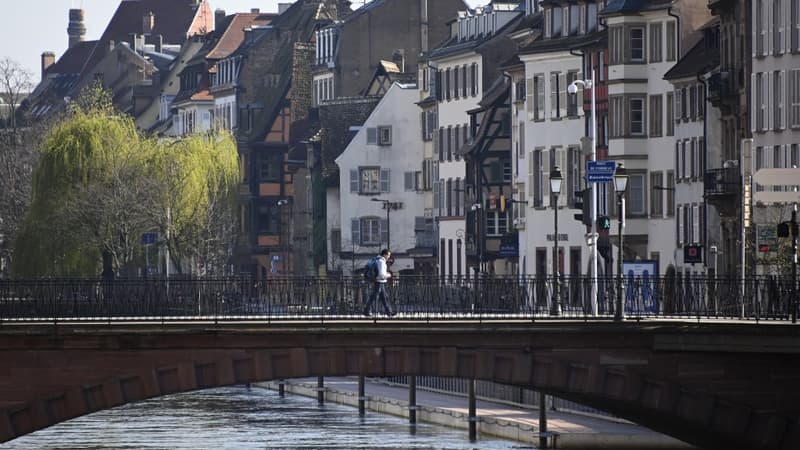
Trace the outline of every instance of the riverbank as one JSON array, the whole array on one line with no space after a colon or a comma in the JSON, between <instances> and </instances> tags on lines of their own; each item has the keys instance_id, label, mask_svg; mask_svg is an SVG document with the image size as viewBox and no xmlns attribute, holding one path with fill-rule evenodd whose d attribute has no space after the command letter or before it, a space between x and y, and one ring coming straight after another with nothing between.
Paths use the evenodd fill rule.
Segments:
<instances>
[{"instance_id":1,"label":"riverbank","mask_svg":"<svg viewBox=\"0 0 800 450\"><path fill-rule=\"evenodd\" d=\"M694 449L690 445L670 437L630 423L557 411L548 411L548 430L551 434L549 448L576 449ZM493 436L530 444L538 445L538 410L507 404L478 400L476 412L478 417L477 428L479 435ZM464 430L468 429L468 415L467 400L462 397L418 389L417 394L417 420ZM365 408L370 411L408 418L408 389L367 379ZM325 401L358 407L358 384L356 378L325 378ZM317 398L316 379L284 381L284 388L287 393ZM259 386L278 391L278 382L259 383Z\"/></svg>"}]
</instances>

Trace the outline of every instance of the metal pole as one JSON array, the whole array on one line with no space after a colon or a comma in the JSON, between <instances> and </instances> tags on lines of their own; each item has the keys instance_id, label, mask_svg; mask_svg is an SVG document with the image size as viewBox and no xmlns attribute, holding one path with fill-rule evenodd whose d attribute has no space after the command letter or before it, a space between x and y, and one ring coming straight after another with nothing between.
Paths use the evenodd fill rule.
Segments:
<instances>
[{"instance_id":1,"label":"metal pole","mask_svg":"<svg viewBox=\"0 0 800 450\"><path fill-rule=\"evenodd\" d=\"M414 426L417 422L416 409L417 411L416 392L417 388L416 383L416 375L410 375L409 378L409 423Z\"/></svg>"},{"instance_id":2,"label":"metal pole","mask_svg":"<svg viewBox=\"0 0 800 450\"><path fill-rule=\"evenodd\" d=\"M590 301L591 312L592 316L597 316L598 312L598 255L597 214L597 183L590 183L591 195L591 231L592 235L591 256L591 294ZM596 154L597 140L596 103L596 92L594 64L592 60L591 81L591 117L592 135L591 160L594 161L598 158ZM600 53L597 58L601 58Z\"/></svg>"},{"instance_id":3,"label":"metal pole","mask_svg":"<svg viewBox=\"0 0 800 450\"><path fill-rule=\"evenodd\" d=\"M553 260L554 282L554 288L553 290L554 294L553 305L551 315L560 316L562 312L561 310L560 295L560 283L559 277L560 273L559 268L560 263L558 227L558 196L557 192L554 196L555 200L554 211L554 253Z\"/></svg>"},{"instance_id":4,"label":"metal pole","mask_svg":"<svg viewBox=\"0 0 800 450\"><path fill-rule=\"evenodd\" d=\"M539 449L547 449L547 415L546 396L543 392L539 392Z\"/></svg>"},{"instance_id":5,"label":"metal pole","mask_svg":"<svg viewBox=\"0 0 800 450\"><path fill-rule=\"evenodd\" d=\"M798 207L796 202L793 207L791 218L792 252L792 278L791 280L792 284L791 291L792 299L791 314L792 324L797 323L798 304L797 295L797 269L798 257L797 253L798 249L797 216Z\"/></svg>"},{"instance_id":6,"label":"metal pole","mask_svg":"<svg viewBox=\"0 0 800 450\"><path fill-rule=\"evenodd\" d=\"M365 399L366 401L365 392L365 378L363 375L359 375L358 380L358 410L361 417L365 416Z\"/></svg>"},{"instance_id":7,"label":"metal pole","mask_svg":"<svg viewBox=\"0 0 800 450\"><path fill-rule=\"evenodd\" d=\"M285 381L281 379L281 380L278 381L278 394L281 398L285 397Z\"/></svg>"},{"instance_id":8,"label":"metal pole","mask_svg":"<svg viewBox=\"0 0 800 450\"><path fill-rule=\"evenodd\" d=\"M387 248L391 250L390 239L390 205L387 201L384 205L386 207L387 223Z\"/></svg>"},{"instance_id":9,"label":"metal pole","mask_svg":"<svg viewBox=\"0 0 800 450\"><path fill-rule=\"evenodd\" d=\"M475 379L468 379L468 398L469 420L469 438L470 442L475 442L477 439L476 423L477 424L476 408L475 385Z\"/></svg>"},{"instance_id":10,"label":"metal pole","mask_svg":"<svg viewBox=\"0 0 800 450\"><path fill-rule=\"evenodd\" d=\"M622 289L623 285L622 278L623 277L622 268L623 249L624 241L623 235L624 225L624 203L625 203L622 191L618 195L618 230L619 240L617 264L617 295L614 321L620 322L624 320L623 299L623 294Z\"/></svg>"},{"instance_id":11,"label":"metal pole","mask_svg":"<svg viewBox=\"0 0 800 450\"><path fill-rule=\"evenodd\" d=\"M317 396L318 404L320 405L324 404L324 395L325 391L324 384L324 377L320 376L319 376L317 380Z\"/></svg>"}]
</instances>

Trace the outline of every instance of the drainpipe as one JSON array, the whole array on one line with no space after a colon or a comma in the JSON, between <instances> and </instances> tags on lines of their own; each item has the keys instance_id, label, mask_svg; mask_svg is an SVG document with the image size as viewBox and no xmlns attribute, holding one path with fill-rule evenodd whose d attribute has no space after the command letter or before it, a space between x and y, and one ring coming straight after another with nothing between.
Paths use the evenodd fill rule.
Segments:
<instances>
[{"instance_id":1,"label":"drainpipe","mask_svg":"<svg viewBox=\"0 0 800 450\"><path fill-rule=\"evenodd\" d=\"M668 15L676 18L676 40L675 44L676 52L676 60L679 60L681 56L681 50L680 46L681 42L681 19L678 15L673 13L673 9L671 5L667 10Z\"/></svg>"},{"instance_id":2,"label":"drainpipe","mask_svg":"<svg viewBox=\"0 0 800 450\"><path fill-rule=\"evenodd\" d=\"M704 88L703 117L703 142L704 146L702 155L701 156L703 163L704 173L701 174L703 180L704 190L705 188L705 172L708 167L707 161L708 147L707 125L708 119L707 97L708 93L708 87L705 79L702 74L697 74L697 81L702 84ZM706 275L707 277L708 258L707 251L709 247L708 242L708 223L708 204L705 200L703 203L704 225L703 230L701 230L704 246L703 261L706 266ZM717 268L715 264L715 279L717 276Z\"/></svg>"}]
</instances>

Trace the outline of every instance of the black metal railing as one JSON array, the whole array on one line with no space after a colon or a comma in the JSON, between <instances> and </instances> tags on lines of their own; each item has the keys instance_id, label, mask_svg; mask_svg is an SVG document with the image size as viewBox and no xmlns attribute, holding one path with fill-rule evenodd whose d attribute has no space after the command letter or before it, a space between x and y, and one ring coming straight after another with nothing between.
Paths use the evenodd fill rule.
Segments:
<instances>
[{"instance_id":1,"label":"black metal railing","mask_svg":"<svg viewBox=\"0 0 800 450\"><path fill-rule=\"evenodd\" d=\"M614 316L617 293L621 292L626 316L630 318L665 317L719 318L788 320L793 306L790 280L772 277L739 279L626 277L619 292L617 280L613 278L598 278L597 317L591 315L591 280L586 277L540 278L500 277L465 278L401 276L387 284L391 305L401 318L422 320L456 318L527 318L533 320L553 318L555 302L560 304L561 317L580 319L609 319ZM86 279L0 280L0 321L17 320L139 320L171 318L193 320L221 320L234 319L273 320L303 318L359 318L373 286L360 278L322 278L288 277L259 281L246 278L214 279L129 279L108 281Z\"/></svg>"},{"instance_id":2,"label":"black metal railing","mask_svg":"<svg viewBox=\"0 0 800 450\"><path fill-rule=\"evenodd\" d=\"M741 177L738 166L729 168L720 168L707 170L704 175L704 191L706 195L738 195L741 189Z\"/></svg>"}]
</instances>

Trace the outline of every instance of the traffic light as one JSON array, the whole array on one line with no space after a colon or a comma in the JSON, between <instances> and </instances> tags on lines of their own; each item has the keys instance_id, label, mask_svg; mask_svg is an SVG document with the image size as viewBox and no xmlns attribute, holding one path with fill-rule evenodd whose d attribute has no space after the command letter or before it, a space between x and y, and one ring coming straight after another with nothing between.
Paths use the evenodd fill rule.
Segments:
<instances>
[{"instance_id":1,"label":"traffic light","mask_svg":"<svg viewBox=\"0 0 800 450\"><path fill-rule=\"evenodd\" d=\"M591 226L590 195L590 190L588 189L574 191L574 200L573 209L578 209L582 210L582 213L574 214L574 219L580 221L587 226Z\"/></svg>"},{"instance_id":2,"label":"traffic light","mask_svg":"<svg viewBox=\"0 0 800 450\"><path fill-rule=\"evenodd\" d=\"M608 216L600 216L597 220L597 228L600 230L609 230L611 227L611 218Z\"/></svg>"}]
</instances>

